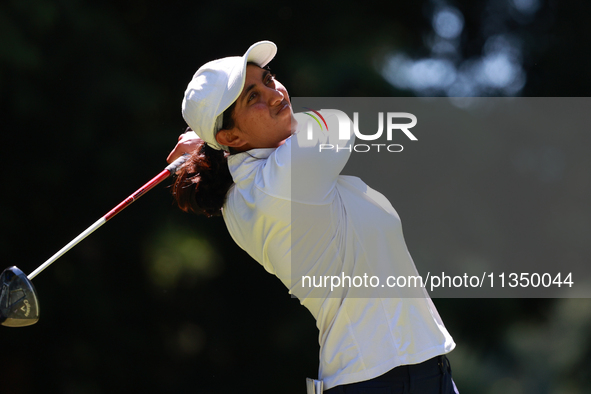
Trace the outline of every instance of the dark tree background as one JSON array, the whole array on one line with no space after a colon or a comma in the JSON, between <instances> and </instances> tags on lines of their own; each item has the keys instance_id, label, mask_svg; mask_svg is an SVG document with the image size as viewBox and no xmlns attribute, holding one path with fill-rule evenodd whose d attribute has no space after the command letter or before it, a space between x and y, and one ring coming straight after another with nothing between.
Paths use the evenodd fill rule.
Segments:
<instances>
[{"instance_id":1,"label":"dark tree background","mask_svg":"<svg viewBox=\"0 0 591 394\"><path fill-rule=\"evenodd\" d=\"M181 94L198 66L217 57L242 54L256 40L271 39L280 49L271 67L293 96L478 96L585 97L591 90L589 52L591 40L590 3L582 0L430 0L399 2L350 1L281 3L152 1L6 0L0 3L0 95L1 159L6 177L2 183L0 246L5 267L16 265L27 274L164 167L165 158L185 126L180 113ZM317 333L312 316L271 276L232 243L222 220L185 215L174 207L167 187L160 185L33 280L41 299L42 318L35 326L19 329L1 328L0 392L4 393L235 392L303 393L305 377L317 375ZM461 393L583 393L591 391L591 304L588 299L435 299L436 304L458 346L450 356ZM588 264L591 227L589 160L580 160L572 171L579 175L550 185L558 190L551 207L572 207L574 195L578 209L565 216L564 226L576 228L579 237L556 245ZM445 245L422 237L421 218L412 218L429 201L410 197L399 201L411 250L419 266L421 253L413 244L439 249L443 256L461 244L471 218L457 206L460 219L446 226L458 243ZM585 159L587 139L571 142ZM446 161L446 151L432 160Z\"/></svg>"}]
</instances>

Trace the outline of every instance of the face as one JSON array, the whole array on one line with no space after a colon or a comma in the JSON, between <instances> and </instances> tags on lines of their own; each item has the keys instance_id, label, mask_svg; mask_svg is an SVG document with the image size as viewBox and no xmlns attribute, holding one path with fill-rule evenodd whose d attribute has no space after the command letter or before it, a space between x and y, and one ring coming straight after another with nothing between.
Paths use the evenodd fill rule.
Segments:
<instances>
[{"instance_id":1,"label":"face","mask_svg":"<svg viewBox=\"0 0 591 394\"><path fill-rule=\"evenodd\" d=\"M295 123L287 90L270 72L255 65L247 65L244 89L236 101L233 118L235 125L231 130L221 130L216 134L216 138L221 144L229 146L238 152L256 148L275 148L281 145L292 133L292 122Z\"/></svg>"}]
</instances>

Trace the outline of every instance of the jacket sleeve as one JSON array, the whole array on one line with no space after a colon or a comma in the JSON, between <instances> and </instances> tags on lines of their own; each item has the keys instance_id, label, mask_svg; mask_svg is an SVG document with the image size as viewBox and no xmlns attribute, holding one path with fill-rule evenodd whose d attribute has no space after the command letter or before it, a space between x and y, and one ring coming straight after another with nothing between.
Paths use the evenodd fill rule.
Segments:
<instances>
[{"instance_id":1,"label":"jacket sleeve","mask_svg":"<svg viewBox=\"0 0 591 394\"><path fill-rule=\"evenodd\" d=\"M296 132L287 140L285 144L276 149L268 159L260 175L264 177L256 184L265 185L265 192L269 194L296 202L311 204L326 204L332 200L337 178L350 157L354 140L351 121L345 113L337 110L322 110L312 117L304 113L294 114L297 122Z\"/></svg>"}]
</instances>

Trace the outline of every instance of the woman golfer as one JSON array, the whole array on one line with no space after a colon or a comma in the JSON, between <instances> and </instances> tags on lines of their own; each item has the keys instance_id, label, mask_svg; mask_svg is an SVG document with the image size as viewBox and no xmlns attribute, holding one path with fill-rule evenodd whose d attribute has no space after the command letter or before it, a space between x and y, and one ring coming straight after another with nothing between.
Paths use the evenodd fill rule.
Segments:
<instances>
[{"instance_id":1,"label":"woman golfer","mask_svg":"<svg viewBox=\"0 0 591 394\"><path fill-rule=\"evenodd\" d=\"M386 198L370 188L358 178L339 175L351 153L352 133L346 138L333 131L349 127L347 117L338 110L317 112L318 124L310 124L307 114L293 114L287 89L265 68L277 53L275 44L265 41L252 45L244 55L215 60L202 66L188 85L182 105L182 115L193 131L183 134L168 158L169 162L188 152L190 158L177 176L173 189L179 207L185 211L215 216L221 214L233 239L269 272L277 276L315 317L319 331L320 355L319 375L326 393L456 393L446 355L455 345L431 300L422 287L408 292L402 288L377 286L389 277L418 275L403 238L399 217ZM333 148L319 150L320 143Z\"/></svg>"}]
</instances>

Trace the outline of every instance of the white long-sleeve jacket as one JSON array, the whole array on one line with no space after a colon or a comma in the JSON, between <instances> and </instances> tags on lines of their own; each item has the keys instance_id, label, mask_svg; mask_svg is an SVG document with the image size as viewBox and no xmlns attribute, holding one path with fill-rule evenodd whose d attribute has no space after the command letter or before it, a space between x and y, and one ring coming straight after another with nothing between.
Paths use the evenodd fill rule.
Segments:
<instances>
[{"instance_id":1,"label":"white long-sleeve jacket","mask_svg":"<svg viewBox=\"0 0 591 394\"><path fill-rule=\"evenodd\" d=\"M420 286L396 287L395 277L418 278L418 273L404 241L400 219L387 198L369 187L359 178L340 175L350 155L354 137L350 131L347 139L339 139L339 121L334 111L322 110L330 131L321 130L315 125L311 134L307 132L309 116L296 114L300 130L277 149L256 149L230 156L229 167L235 183L229 192L222 212L229 232L235 241L270 273L276 275L315 317L319 331L320 355L319 375L326 389L339 385L367 380L380 375L399 365L416 364L438 355L450 352L455 346L427 292Z\"/></svg>"}]
</instances>

